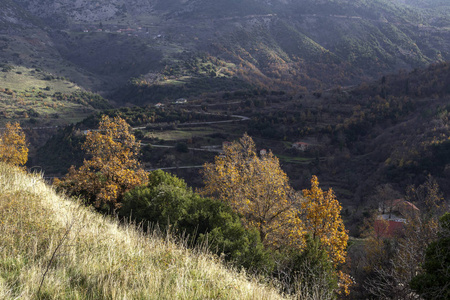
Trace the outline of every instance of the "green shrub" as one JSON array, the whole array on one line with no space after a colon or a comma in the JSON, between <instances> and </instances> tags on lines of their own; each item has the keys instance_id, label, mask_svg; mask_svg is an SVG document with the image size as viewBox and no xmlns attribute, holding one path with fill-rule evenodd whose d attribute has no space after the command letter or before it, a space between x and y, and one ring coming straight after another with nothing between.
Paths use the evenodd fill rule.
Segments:
<instances>
[{"instance_id":1,"label":"green shrub","mask_svg":"<svg viewBox=\"0 0 450 300\"><path fill-rule=\"evenodd\" d=\"M306 248L302 251L291 256L292 268L295 279L296 277L295 289L295 293L301 294L307 298L313 298L318 295L320 299L326 299L335 298L334 292L338 290L338 280L334 269L333 264L324 248L322 247L319 239L314 239L309 235L306 240Z\"/></svg>"},{"instance_id":2,"label":"green shrub","mask_svg":"<svg viewBox=\"0 0 450 300\"><path fill-rule=\"evenodd\" d=\"M176 151L184 153L187 153L189 150L187 144L183 142L178 142L180 143L177 143L175 147Z\"/></svg>"},{"instance_id":3,"label":"green shrub","mask_svg":"<svg viewBox=\"0 0 450 300\"><path fill-rule=\"evenodd\" d=\"M423 299L449 299L450 295L450 288L449 284L450 280L450 213L447 213L440 218L441 230L437 240L429 244L426 251L425 260L422 267L425 270L412 279L411 284L412 289L419 293Z\"/></svg>"},{"instance_id":4,"label":"green shrub","mask_svg":"<svg viewBox=\"0 0 450 300\"><path fill-rule=\"evenodd\" d=\"M129 217L142 224L145 230L151 224L158 224L161 229L171 231L187 237L192 245L207 244L211 251L218 254L224 254L227 261L232 261L235 265L262 272L271 272L274 264L270 255L264 248L259 238L257 230L248 230L244 228L238 215L226 204L213 199L200 197L189 188L183 180L160 170L150 173L148 185L134 189L125 195L119 215L123 217Z\"/></svg>"}]
</instances>

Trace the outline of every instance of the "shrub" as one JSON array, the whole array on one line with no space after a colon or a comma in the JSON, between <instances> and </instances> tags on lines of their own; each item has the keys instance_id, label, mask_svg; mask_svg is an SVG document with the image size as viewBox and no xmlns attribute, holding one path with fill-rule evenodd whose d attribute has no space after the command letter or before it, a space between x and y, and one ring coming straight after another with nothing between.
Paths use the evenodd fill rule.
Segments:
<instances>
[{"instance_id":1,"label":"shrub","mask_svg":"<svg viewBox=\"0 0 450 300\"><path fill-rule=\"evenodd\" d=\"M187 144L182 142L178 142L180 143L177 143L175 147L176 151L184 153L187 153L189 150Z\"/></svg>"},{"instance_id":2,"label":"shrub","mask_svg":"<svg viewBox=\"0 0 450 300\"><path fill-rule=\"evenodd\" d=\"M119 214L124 217L131 217L137 222L141 222L144 228L148 227L149 223L157 224L164 230L171 230L188 237L191 244L207 243L211 251L218 254L225 254L225 259L245 268L268 272L273 269L273 262L268 252L264 248L259 238L257 230L246 230L243 226L239 217L227 204L212 199L200 197L189 188L183 180L157 169L149 175L149 183L145 186L139 187L125 194Z\"/></svg>"}]
</instances>

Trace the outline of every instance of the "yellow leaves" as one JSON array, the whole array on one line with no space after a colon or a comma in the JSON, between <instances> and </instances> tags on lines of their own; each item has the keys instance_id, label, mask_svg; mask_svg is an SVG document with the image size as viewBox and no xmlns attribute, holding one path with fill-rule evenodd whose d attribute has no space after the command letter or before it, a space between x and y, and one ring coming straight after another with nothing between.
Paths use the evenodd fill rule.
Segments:
<instances>
[{"instance_id":1,"label":"yellow leaves","mask_svg":"<svg viewBox=\"0 0 450 300\"><path fill-rule=\"evenodd\" d=\"M291 245L301 249L304 244L302 225L299 212L300 200L289 185L287 176L281 169L278 159L270 152L261 158L257 156L255 144L246 133L241 139L225 147L223 156L215 158L215 164L205 164L203 172L205 185L204 193L228 203L235 211L241 215L246 227L254 227L259 230L261 239L265 245L277 248L281 245Z\"/></svg>"},{"instance_id":2,"label":"yellow leaves","mask_svg":"<svg viewBox=\"0 0 450 300\"><path fill-rule=\"evenodd\" d=\"M215 162L204 164L203 174L205 186L203 193L217 198L227 203L241 216L245 226L255 228L259 231L261 239L265 246L274 248L289 247L301 249L305 246L305 239L307 234L320 239L321 243L327 252L336 269L345 262L348 236L340 215L341 207L332 190L324 192L319 186L318 178L313 176L311 182L311 189L303 189L303 197L290 187L287 175L282 171L278 159L270 152L260 157L256 154L256 148L252 139L246 133L240 140L232 143L224 148L224 155L215 158ZM336 271L335 275L339 280L342 291L348 294L348 287L351 283L350 277L346 273Z\"/></svg>"},{"instance_id":3,"label":"yellow leaves","mask_svg":"<svg viewBox=\"0 0 450 300\"><path fill-rule=\"evenodd\" d=\"M110 209L112 209L120 207L120 201L123 194L134 187L146 183L148 177L146 172L139 168L139 163L136 158L139 148L139 144L131 132L129 126L124 120L119 117L112 119L106 116L102 116L98 131L91 131L87 134L86 141L83 147L91 157L89 160L85 160L83 165L77 170L72 166L64 179L56 183L58 186L66 188L71 194L80 194L87 197L99 208L105 205Z\"/></svg>"},{"instance_id":4,"label":"yellow leaves","mask_svg":"<svg viewBox=\"0 0 450 300\"><path fill-rule=\"evenodd\" d=\"M19 123L11 124L8 122L6 125L6 129L0 136L0 161L2 161L12 165L21 166L27 162L28 158L28 148L26 142L25 135L21 128Z\"/></svg>"},{"instance_id":5,"label":"yellow leaves","mask_svg":"<svg viewBox=\"0 0 450 300\"><path fill-rule=\"evenodd\" d=\"M348 235L340 215L341 207L331 188L326 192L319 188L318 178L314 175L311 180L311 190L306 189L302 191L305 200L302 204L305 216L305 229L315 238L319 238L330 258L336 267L341 264L345 263ZM348 287L351 283L351 278L346 274L339 271L339 282L345 294L348 294Z\"/></svg>"}]
</instances>

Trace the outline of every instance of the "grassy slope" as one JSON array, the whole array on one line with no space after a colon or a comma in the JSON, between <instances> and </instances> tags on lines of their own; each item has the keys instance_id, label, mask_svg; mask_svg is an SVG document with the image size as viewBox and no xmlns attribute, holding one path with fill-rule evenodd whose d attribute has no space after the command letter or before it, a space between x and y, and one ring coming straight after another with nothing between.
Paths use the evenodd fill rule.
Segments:
<instances>
[{"instance_id":1,"label":"grassy slope","mask_svg":"<svg viewBox=\"0 0 450 300\"><path fill-rule=\"evenodd\" d=\"M258 283L244 274L226 268L211 256L201 253L195 253L167 238L163 239L155 234L146 235L138 231L132 226L121 226L118 222L102 216L79 204L57 195L40 177L27 175L16 169L0 164L0 275L0 299L29 299L38 298L37 292L44 273L55 250L60 245L45 277L41 291L41 297L47 299L274 299L282 298L274 290ZM67 239L62 238L68 232Z\"/></svg>"},{"instance_id":2,"label":"grassy slope","mask_svg":"<svg viewBox=\"0 0 450 300\"><path fill-rule=\"evenodd\" d=\"M4 72L0 72L0 126L9 121L18 121L26 125L29 121L33 127L39 124L64 125L68 123L77 122L91 114L98 108L105 108L109 106L108 102L94 94L88 93L82 88L62 77L54 76L53 74L41 71L39 68L28 68L21 66L3 64L0 68ZM34 118L32 123L30 118Z\"/></svg>"}]
</instances>

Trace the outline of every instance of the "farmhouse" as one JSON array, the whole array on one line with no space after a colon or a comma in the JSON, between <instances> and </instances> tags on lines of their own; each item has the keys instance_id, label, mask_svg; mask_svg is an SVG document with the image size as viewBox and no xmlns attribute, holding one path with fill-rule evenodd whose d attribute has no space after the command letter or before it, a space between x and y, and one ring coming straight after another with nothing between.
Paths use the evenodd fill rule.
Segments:
<instances>
[{"instance_id":1,"label":"farmhouse","mask_svg":"<svg viewBox=\"0 0 450 300\"><path fill-rule=\"evenodd\" d=\"M408 220L420 211L414 204L403 199L397 199L381 202L378 209L379 213L374 225L375 233L380 237L391 237L401 232L403 228L404 224L406 224Z\"/></svg>"}]
</instances>

